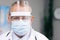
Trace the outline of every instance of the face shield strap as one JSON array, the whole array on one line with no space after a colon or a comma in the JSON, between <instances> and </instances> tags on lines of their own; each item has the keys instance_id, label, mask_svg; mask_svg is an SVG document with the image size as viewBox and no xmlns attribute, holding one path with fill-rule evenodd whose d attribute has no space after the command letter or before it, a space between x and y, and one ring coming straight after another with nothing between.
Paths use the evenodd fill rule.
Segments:
<instances>
[{"instance_id":1,"label":"face shield strap","mask_svg":"<svg viewBox=\"0 0 60 40\"><path fill-rule=\"evenodd\" d=\"M32 12L11 12L11 16L32 16L31 13Z\"/></svg>"}]
</instances>

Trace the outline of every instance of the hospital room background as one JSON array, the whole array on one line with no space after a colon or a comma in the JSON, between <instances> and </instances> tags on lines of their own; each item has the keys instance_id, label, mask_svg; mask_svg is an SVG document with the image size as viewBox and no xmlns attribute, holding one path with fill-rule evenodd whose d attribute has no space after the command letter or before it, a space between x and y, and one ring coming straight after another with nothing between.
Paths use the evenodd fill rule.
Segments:
<instances>
[{"instance_id":1,"label":"hospital room background","mask_svg":"<svg viewBox=\"0 0 60 40\"><path fill-rule=\"evenodd\" d=\"M60 0L25 0L28 1L30 6L31 6L33 11L32 10L32 14L34 17L35 18L33 23L33 27L36 31L40 32L46 36L49 40L60 40ZM9 26L10 26L7 21L9 21L7 19L8 15L7 15L9 11L9 9L13 2L18 1L16 0L0 0L0 34L1 34L11 29L10 28Z\"/></svg>"}]
</instances>

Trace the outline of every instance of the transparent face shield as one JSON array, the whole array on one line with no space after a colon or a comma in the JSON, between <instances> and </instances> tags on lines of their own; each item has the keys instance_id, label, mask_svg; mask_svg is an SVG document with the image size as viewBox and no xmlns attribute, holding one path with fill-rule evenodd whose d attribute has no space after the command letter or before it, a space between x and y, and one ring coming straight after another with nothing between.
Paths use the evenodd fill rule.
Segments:
<instances>
[{"instance_id":1,"label":"transparent face shield","mask_svg":"<svg viewBox=\"0 0 60 40\"><path fill-rule=\"evenodd\" d=\"M29 27L31 23L31 16L33 15L31 14L31 9L27 1L23 1L23 3L22 2L23 6L20 4L20 1L17 1L17 6L16 7L17 7L16 11L10 12L10 16L11 16L11 27L15 27L15 25L16 25L16 28L19 25L19 28L21 26L27 27L27 26ZM11 28L11 30L14 30ZM17 28L16 30L18 30ZM18 31L16 33L18 33ZM14 24L16 24L14 25ZM14 26L13 25L14 25ZM25 26L24 25L25 25Z\"/></svg>"},{"instance_id":2,"label":"transparent face shield","mask_svg":"<svg viewBox=\"0 0 60 40\"><path fill-rule=\"evenodd\" d=\"M28 1L23 1L23 3L21 3L25 6L22 8L21 7L23 6L21 6L19 1L17 1L17 7L16 12L10 12L11 16L11 20L13 21L14 20L18 20L23 19L21 20L26 20L30 19L32 15L31 13L32 11L30 7L29 9L29 5ZM22 11L21 12L21 10L22 10Z\"/></svg>"}]
</instances>

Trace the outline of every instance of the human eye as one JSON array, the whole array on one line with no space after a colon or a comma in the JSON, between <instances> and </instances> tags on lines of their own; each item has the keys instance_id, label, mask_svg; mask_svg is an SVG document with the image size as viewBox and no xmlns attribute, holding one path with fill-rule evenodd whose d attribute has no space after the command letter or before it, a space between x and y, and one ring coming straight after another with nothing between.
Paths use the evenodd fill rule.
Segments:
<instances>
[{"instance_id":1,"label":"human eye","mask_svg":"<svg viewBox=\"0 0 60 40\"><path fill-rule=\"evenodd\" d=\"M12 17L12 20L18 20L20 18L18 17Z\"/></svg>"}]
</instances>

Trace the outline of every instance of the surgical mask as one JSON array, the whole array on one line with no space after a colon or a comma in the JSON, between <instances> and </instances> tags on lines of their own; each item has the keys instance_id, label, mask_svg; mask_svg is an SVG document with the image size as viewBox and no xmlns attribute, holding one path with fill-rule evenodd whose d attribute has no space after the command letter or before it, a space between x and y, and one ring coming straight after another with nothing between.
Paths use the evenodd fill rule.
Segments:
<instances>
[{"instance_id":1,"label":"surgical mask","mask_svg":"<svg viewBox=\"0 0 60 40\"><path fill-rule=\"evenodd\" d=\"M17 34L21 36L25 35L26 34L30 31L31 27L31 25L29 24L31 24L30 20L17 20L10 22L12 23L11 26L12 30Z\"/></svg>"}]
</instances>

